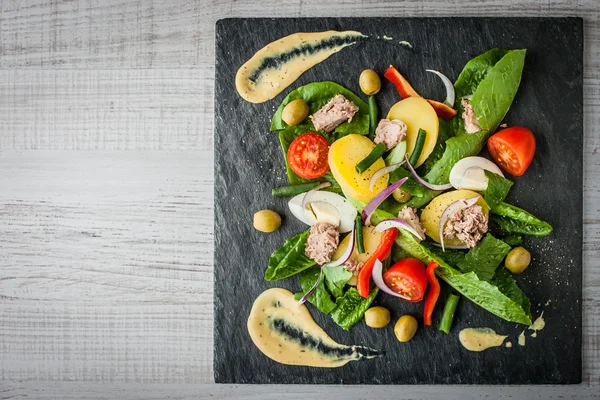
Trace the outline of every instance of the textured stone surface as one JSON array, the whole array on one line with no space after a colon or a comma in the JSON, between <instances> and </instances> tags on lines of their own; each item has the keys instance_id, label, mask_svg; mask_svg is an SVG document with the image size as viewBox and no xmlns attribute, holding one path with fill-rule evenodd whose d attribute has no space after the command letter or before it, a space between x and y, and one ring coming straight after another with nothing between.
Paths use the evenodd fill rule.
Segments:
<instances>
[{"instance_id":1,"label":"textured stone surface","mask_svg":"<svg viewBox=\"0 0 600 400\"><path fill-rule=\"evenodd\" d=\"M485 384L518 383L575 383L581 381L582 163L582 24L580 19L380 19L327 19L234 19L219 21L216 32L215 128L215 329L214 373L216 382L249 383L476 383ZM517 346L517 337L523 328L500 319L462 298L450 335L421 326L413 341L401 345L393 336L393 323L381 330L373 330L360 323L347 333L309 305L316 320L337 342L363 344L385 350L386 356L375 360L351 363L342 368L328 369L283 366L268 359L253 345L244 325L254 299L268 287L283 287L296 292L300 287L296 276L277 282L266 282L263 277L269 256L285 239L305 228L288 212L285 199L271 198L270 189L286 183L283 157L276 134L269 132L270 117L281 100L293 88L313 81L332 80L359 94L358 76L365 67L381 72L393 63L423 96L443 99L443 87L434 75L425 73L426 68L441 70L454 80L469 59L493 47L528 49L521 87L505 121L510 125L527 125L536 135L538 147L533 164L524 176L516 179L508 200L553 224L555 232L544 239L528 239L525 244L535 258L529 269L516 280L531 300L534 319L543 311L548 326L533 339L528 330L526 347ZM305 73L297 82L273 100L259 105L246 102L235 91L234 79L237 68L257 50L277 38L299 31L356 29L372 38L346 49ZM493 349L480 353L471 353L462 348L457 338L460 328L486 326L508 336L514 347ZM285 218L281 229L269 235L252 229L252 213L263 208L275 209ZM405 313L422 316L422 304L409 304L381 295L376 302L392 311L392 322ZM394 87L385 81L377 100L384 113L399 97ZM397 43L401 39L413 44L412 50ZM440 320L441 305L434 315L434 321ZM376 39L385 35L394 40Z\"/></svg>"}]
</instances>

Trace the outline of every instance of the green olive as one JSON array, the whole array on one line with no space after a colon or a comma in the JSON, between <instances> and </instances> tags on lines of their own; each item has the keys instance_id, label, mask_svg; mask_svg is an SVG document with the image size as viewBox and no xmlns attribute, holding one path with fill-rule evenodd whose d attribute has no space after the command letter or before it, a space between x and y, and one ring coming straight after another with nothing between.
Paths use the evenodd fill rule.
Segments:
<instances>
[{"instance_id":1,"label":"green olive","mask_svg":"<svg viewBox=\"0 0 600 400\"><path fill-rule=\"evenodd\" d=\"M397 189L393 191L392 195L395 200L401 203L404 203L410 200L412 196L409 192L403 189L399 188L397 188Z\"/></svg>"},{"instance_id":2,"label":"green olive","mask_svg":"<svg viewBox=\"0 0 600 400\"><path fill-rule=\"evenodd\" d=\"M519 274L523 272L529 265L531 261L531 255L529 251L522 247L516 247L510 251L506 257L505 262L506 268L514 274Z\"/></svg>"},{"instance_id":3,"label":"green olive","mask_svg":"<svg viewBox=\"0 0 600 400\"><path fill-rule=\"evenodd\" d=\"M280 227L281 223L281 219L280 215L276 212L271 210L262 210L254 213L253 224L254 228L259 231L264 232L272 232L276 230Z\"/></svg>"},{"instance_id":4,"label":"green olive","mask_svg":"<svg viewBox=\"0 0 600 400\"><path fill-rule=\"evenodd\" d=\"M403 315L396 323L394 328L394 332L397 338L401 342L406 342L412 339L417 331L418 324L416 319L412 316L408 315Z\"/></svg>"},{"instance_id":5,"label":"green olive","mask_svg":"<svg viewBox=\"0 0 600 400\"><path fill-rule=\"evenodd\" d=\"M372 328L382 328L386 326L390 321L390 314L389 310L385 308L380 306L376 306L368 309L365 313L364 317L366 325Z\"/></svg>"},{"instance_id":6,"label":"green olive","mask_svg":"<svg viewBox=\"0 0 600 400\"><path fill-rule=\"evenodd\" d=\"M381 81L378 75L375 71L371 69L367 69L362 72L359 78L359 85L362 91L367 95L373 95L379 92L381 87Z\"/></svg>"},{"instance_id":7,"label":"green olive","mask_svg":"<svg viewBox=\"0 0 600 400\"><path fill-rule=\"evenodd\" d=\"M296 99L288 103L284 108L282 112L282 119L286 124L290 126L294 126L300 123L308 116L309 112L309 108L307 104L304 100L300 99Z\"/></svg>"}]
</instances>

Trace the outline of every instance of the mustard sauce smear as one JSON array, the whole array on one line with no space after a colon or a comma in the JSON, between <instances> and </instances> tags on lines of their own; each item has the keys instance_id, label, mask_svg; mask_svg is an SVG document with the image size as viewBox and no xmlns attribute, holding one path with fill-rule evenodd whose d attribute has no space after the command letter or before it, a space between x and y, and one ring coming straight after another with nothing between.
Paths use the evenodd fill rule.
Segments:
<instances>
[{"instance_id":1,"label":"mustard sauce smear","mask_svg":"<svg viewBox=\"0 0 600 400\"><path fill-rule=\"evenodd\" d=\"M493 330L489 328L467 328L460 331L459 335L459 339L464 348L470 351L480 352L492 347L497 347L502 345L504 341L508 336L503 335L499 335Z\"/></svg>"}]
</instances>

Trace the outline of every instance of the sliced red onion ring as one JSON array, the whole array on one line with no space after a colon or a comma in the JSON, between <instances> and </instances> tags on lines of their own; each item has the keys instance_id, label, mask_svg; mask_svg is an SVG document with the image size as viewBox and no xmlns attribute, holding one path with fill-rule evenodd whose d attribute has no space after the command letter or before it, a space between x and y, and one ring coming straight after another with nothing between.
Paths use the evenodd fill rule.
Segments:
<instances>
[{"instance_id":1,"label":"sliced red onion ring","mask_svg":"<svg viewBox=\"0 0 600 400\"><path fill-rule=\"evenodd\" d=\"M445 251L443 231L446 222L449 217L459 210L472 206L477 202L480 196L468 199L462 199L452 203L444 210L440 218L439 226L439 230L440 242L442 250Z\"/></svg>"},{"instance_id":2,"label":"sliced red onion ring","mask_svg":"<svg viewBox=\"0 0 600 400\"><path fill-rule=\"evenodd\" d=\"M404 300L410 301L410 298L395 292L388 287L385 283L382 276L383 270L383 266L380 260L376 259L373 270L372 275L373 280L376 285L379 289L392 296L400 298Z\"/></svg>"},{"instance_id":3,"label":"sliced red onion ring","mask_svg":"<svg viewBox=\"0 0 600 400\"><path fill-rule=\"evenodd\" d=\"M323 272L323 266L322 268L321 266L319 275L317 280L313 286L311 288L298 302L299 306L300 305L304 304L315 290L321 281L322 280Z\"/></svg>"},{"instance_id":4,"label":"sliced red onion ring","mask_svg":"<svg viewBox=\"0 0 600 400\"><path fill-rule=\"evenodd\" d=\"M454 250L464 250L469 249L471 248L467 245L466 244L462 245L445 245L445 249ZM436 247L442 247L441 244L435 243L435 242L431 244Z\"/></svg>"},{"instance_id":5,"label":"sliced red onion ring","mask_svg":"<svg viewBox=\"0 0 600 400\"><path fill-rule=\"evenodd\" d=\"M372 214L383 201L392 194L394 190L395 190L408 180L408 178L402 178L385 189L376 195L364 208L361 215L364 225L370 225L370 219Z\"/></svg>"},{"instance_id":6,"label":"sliced red onion ring","mask_svg":"<svg viewBox=\"0 0 600 400\"><path fill-rule=\"evenodd\" d=\"M369 188L370 192L373 192L373 188L377 180L382 176L388 173L392 172L401 166L404 162L393 164L392 164L376 171L370 180Z\"/></svg>"},{"instance_id":7,"label":"sliced red onion ring","mask_svg":"<svg viewBox=\"0 0 600 400\"><path fill-rule=\"evenodd\" d=\"M391 228L403 229L409 232L422 241L424 239L412 226L405 221L401 219L388 219L381 222L375 227L374 232L381 232Z\"/></svg>"},{"instance_id":8,"label":"sliced red onion ring","mask_svg":"<svg viewBox=\"0 0 600 400\"><path fill-rule=\"evenodd\" d=\"M339 259L335 261L332 261L323 265L325 267L334 267L342 265L349 259L353 252L355 247L355 241L356 243L355 237L356 235L355 230L355 226L351 229L350 236L350 242L345 252L341 255Z\"/></svg>"},{"instance_id":9,"label":"sliced red onion ring","mask_svg":"<svg viewBox=\"0 0 600 400\"><path fill-rule=\"evenodd\" d=\"M405 157L406 163L414 179L422 186L428 189L436 191L443 191L452 188L452 186L450 183L446 184L440 185L431 184L427 182L418 175L413 167L410 163L408 159L408 156L405 155Z\"/></svg>"},{"instance_id":10,"label":"sliced red onion ring","mask_svg":"<svg viewBox=\"0 0 600 400\"><path fill-rule=\"evenodd\" d=\"M442 81L446 89L446 98L444 102L447 106L453 107L455 102L455 91L452 81L443 74L438 71L429 69L427 69L426 72L431 72L437 75Z\"/></svg>"},{"instance_id":11,"label":"sliced red onion ring","mask_svg":"<svg viewBox=\"0 0 600 400\"><path fill-rule=\"evenodd\" d=\"M315 188L307 192L306 193L303 198L302 204L302 208L306 208L306 207L311 201L312 196L318 191L321 189L331 186L331 182L324 182L320 184Z\"/></svg>"}]
</instances>

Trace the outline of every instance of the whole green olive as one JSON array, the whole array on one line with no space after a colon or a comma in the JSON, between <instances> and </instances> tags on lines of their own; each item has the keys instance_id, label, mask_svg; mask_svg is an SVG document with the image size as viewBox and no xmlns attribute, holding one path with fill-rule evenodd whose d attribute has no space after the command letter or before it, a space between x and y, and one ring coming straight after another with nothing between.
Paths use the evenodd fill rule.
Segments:
<instances>
[{"instance_id":1,"label":"whole green olive","mask_svg":"<svg viewBox=\"0 0 600 400\"><path fill-rule=\"evenodd\" d=\"M359 78L359 85L362 91L367 95L373 95L379 92L381 88L381 81L379 76L374 70L370 69L365 69L361 74Z\"/></svg>"},{"instance_id":2,"label":"whole green olive","mask_svg":"<svg viewBox=\"0 0 600 400\"><path fill-rule=\"evenodd\" d=\"M389 310L385 308L380 306L370 308L366 311L364 316L366 325L372 328L382 328L386 326L390 321L390 314Z\"/></svg>"},{"instance_id":3,"label":"whole green olive","mask_svg":"<svg viewBox=\"0 0 600 400\"><path fill-rule=\"evenodd\" d=\"M296 99L288 103L284 108L282 112L282 119L286 124L290 126L294 126L300 123L308 116L309 112L309 108L307 104L304 100L300 99Z\"/></svg>"},{"instance_id":4,"label":"whole green olive","mask_svg":"<svg viewBox=\"0 0 600 400\"><path fill-rule=\"evenodd\" d=\"M408 201L412 198L412 195L407 191L401 188L396 188L392 193L393 198L397 201L401 203L404 203Z\"/></svg>"},{"instance_id":5,"label":"whole green olive","mask_svg":"<svg viewBox=\"0 0 600 400\"><path fill-rule=\"evenodd\" d=\"M256 230L263 232L272 232L276 230L280 227L281 223L281 219L280 215L276 212L271 210L262 210L255 213L253 219L253 225Z\"/></svg>"},{"instance_id":6,"label":"whole green olive","mask_svg":"<svg viewBox=\"0 0 600 400\"><path fill-rule=\"evenodd\" d=\"M519 274L523 272L529 265L531 261L531 255L529 251L522 247L516 247L510 251L506 257L505 262L506 268L514 274Z\"/></svg>"},{"instance_id":7,"label":"whole green olive","mask_svg":"<svg viewBox=\"0 0 600 400\"><path fill-rule=\"evenodd\" d=\"M394 328L394 332L397 338L401 342L406 342L412 339L417 331L418 325L417 320L413 316L407 315L403 315L396 323Z\"/></svg>"}]
</instances>

